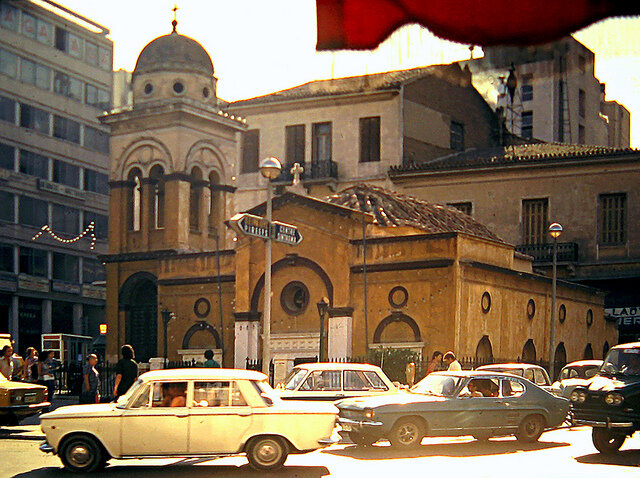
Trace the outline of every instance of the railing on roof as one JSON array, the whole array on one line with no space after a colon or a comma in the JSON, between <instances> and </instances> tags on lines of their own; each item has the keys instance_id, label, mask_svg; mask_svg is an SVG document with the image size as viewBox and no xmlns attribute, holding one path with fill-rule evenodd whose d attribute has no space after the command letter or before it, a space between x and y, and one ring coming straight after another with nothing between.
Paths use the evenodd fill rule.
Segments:
<instances>
[{"instance_id":1,"label":"railing on roof","mask_svg":"<svg viewBox=\"0 0 640 478\"><path fill-rule=\"evenodd\" d=\"M325 160L321 161L314 161L300 165L304 167L304 172L300 175L300 179L303 181L329 179L338 179L338 163L332 160ZM294 163L283 165L282 170L275 182L285 182L285 183L293 181L293 174L290 172L294 165Z\"/></svg>"},{"instance_id":2,"label":"railing on roof","mask_svg":"<svg viewBox=\"0 0 640 478\"><path fill-rule=\"evenodd\" d=\"M519 252L534 257L534 262L541 263L545 263L552 262L553 258L553 243L546 244L535 244L517 245L515 249ZM577 262L579 249L577 243L568 242L566 243L557 243L557 262Z\"/></svg>"}]
</instances>

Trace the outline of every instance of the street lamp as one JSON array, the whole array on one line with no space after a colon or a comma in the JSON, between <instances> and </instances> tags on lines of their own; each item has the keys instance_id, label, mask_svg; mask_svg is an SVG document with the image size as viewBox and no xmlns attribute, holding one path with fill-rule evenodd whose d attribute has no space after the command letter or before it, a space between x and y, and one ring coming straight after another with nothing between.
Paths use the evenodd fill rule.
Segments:
<instances>
[{"instance_id":1,"label":"street lamp","mask_svg":"<svg viewBox=\"0 0 640 478\"><path fill-rule=\"evenodd\" d=\"M262 370L269 378L271 356L270 339L271 303L271 240L268 236L265 240L265 274L264 297L264 312L263 333ZM266 219L270 229L272 218L272 180L276 179L280 174L282 166L279 160L274 157L267 157L260 162L260 172L267 180Z\"/></svg>"},{"instance_id":2,"label":"street lamp","mask_svg":"<svg viewBox=\"0 0 640 478\"><path fill-rule=\"evenodd\" d=\"M320 319L320 327L319 350L319 362L326 362L325 336L326 335L325 328L325 316L328 309L329 303L328 298L324 297L316 304Z\"/></svg>"},{"instance_id":3,"label":"street lamp","mask_svg":"<svg viewBox=\"0 0 640 478\"><path fill-rule=\"evenodd\" d=\"M555 322L557 275L557 238L563 233L563 228L561 224L557 223L552 223L549 227L549 233L553 239L552 286L552 294L551 315L549 347L549 370L552 380L554 379L555 357L555 352L554 348L555 342Z\"/></svg>"},{"instance_id":4,"label":"street lamp","mask_svg":"<svg viewBox=\"0 0 640 478\"><path fill-rule=\"evenodd\" d=\"M166 369L167 364L168 354L168 342L167 335L168 325L171 319L175 317L175 314L166 308L161 311L161 314L163 319L164 343L164 365Z\"/></svg>"}]
</instances>

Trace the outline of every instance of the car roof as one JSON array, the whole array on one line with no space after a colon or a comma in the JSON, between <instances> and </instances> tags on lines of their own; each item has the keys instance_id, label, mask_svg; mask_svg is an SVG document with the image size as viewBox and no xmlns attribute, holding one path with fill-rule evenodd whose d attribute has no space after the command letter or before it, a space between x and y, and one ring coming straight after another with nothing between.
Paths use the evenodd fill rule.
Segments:
<instances>
[{"instance_id":1,"label":"car roof","mask_svg":"<svg viewBox=\"0 0 640 478\"><path fill-rule=\"evenodd\" d=\"M144 373L140 377L143 381L156 380L174 380L178 379L191 380L195 380L202 379L206 380L221 379L226 380L235 379L254 380L261 381L267 379L266 375L260 372L251 370L237 369L205 368L185 368L181 369L169 369L157 370Z\"/></svg>"},{"instance_id":2,"label":"car roof","mask_svg":"<svg viewBox=\"0 0 640 478\"><path fill-rule=\"evenodd\" d=\"M640 348L640 342L634 342L630 343L620 344L613 347L610 349L615 349L634 348Z\"/></svg>"},{"instance_id":3,"label":"car roof","mask_svg":"<svg viewBox=\"0 0 640 478\"><path fill-rule=\"evenodd\" d=\"M344 369L355 370L381 370L378 366L373 365L364 363L348 363L333 362L329 363L309 363L299 364L294 367L295 368L310 370L340 370Z\"/></svg>"},{"instance_id":4,"label":"car roof","mask_svg":"<svg viewBox=\"0 0 640 478\"><path fill-rule=\"evenodd\" d=\"M581 360L580 361L576 361L566 364L563 368L570 367L579 366L577 367L584 366L600 366L603 362L603 360Z\"/></svg>"},{"instance_id":5,"label":"car roof","mask_svg":"<svg viewBox=\"0 0 640 478\"><path fill-rule=\"evenodd\" d=\"M452 376L464 378L467 377L474 377L481 378L486 377L486 378L499 376L502 377L517 378L522 379L522 377L505 372L493 371L465 370L460 371L444 371L434 372L428 375L433 375Z\"/></svg>"},{"instance_id":6,"label":"car roof","mask_svg":"<svg viewBox=\"0 0 640 478\"><path fill-rule=\"evenodd\" d=\"M515 369L534 368L543 369L543 367L534 364L524 363L499 363L497 364L491 364L480 366L475 370L487 370L496 368L511 369Z\"/></svg>"}]
</instances>

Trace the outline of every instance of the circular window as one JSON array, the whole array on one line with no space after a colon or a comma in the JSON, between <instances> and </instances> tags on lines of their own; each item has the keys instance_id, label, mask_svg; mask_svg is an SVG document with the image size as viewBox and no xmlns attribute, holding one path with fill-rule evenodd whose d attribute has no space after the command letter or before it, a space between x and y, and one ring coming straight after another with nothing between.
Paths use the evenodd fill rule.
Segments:
<instances>
[{"instance_id":1,"label":"circular window","mask_svg":"<svg viewBox=\"0 0 640 478\"><path fill-rule=\"evenodd\" d=\"M210 91L208 87L204 87L202 91L202 93L204 98L208 98L210 95Z\"/></svg>"},{"instance_id":2,"label":"circular window","mask_svg":"<svg viewBox=\"0 0 640 478\"><path fill-rule=\"evenodd\" d=\"M305 311L309 302L309 293L308 289L304 283L298 281L294 281L289 283L283 288L280 299L283 310L291 315L299 315Z\"/></svg>"},{"instance_id":3,"label":"circular window","mask_svg":"<svg viewBox=\"0 0 640 478\"><path fill-rule=\"evenodd\" d=\"M558 318L561 323L562 323L565 321L566 317L566 308L564 304L561 304L558 311Z\"/></svg>"},{"instance_id":4,"label":"circular window","mask_svg":"<svg viewBox=\"0 0 640 478\"><path fill-rule=\"evenodd\" d=\"M592 309L588 309L588 310L586 314L586 323L589 328L593 323L593 313Z\"/></svg>"},{"instance_id":5,"label":"circular window","mask_svg":"<svg viewBox=\"0 0 640 478\"><path fill-rule=\"evenodd\" d=\"M205 298L200 298L195 301L194 307L194 312L197 317L202 318L207 317L209 314L211 306L209 301Z\"/></svg>"},{"instance_id":6,"label":"circular window","mask_svg":"<svg viewBox=\"0 0 640 478\"><path fill-rule=\"evenodd\" d=\"M530 299L527 304L527 317L528 319L532 319L535 315L535 303L533 299Z\"/></svg>"},{"instance_id":7,"label":"circular window","mask_svg":"<svg viewBox=\"0 0 640 478\"><path fill-rule=\"evenodd\" d=\"M397 287L392 288L389 294L388 299L389 302L392 307L399 308L403 307L407 304L408 300L408 292L404 287L400 286L395 286Z\"/></svg>"},{"instance_id":8,"label":"circular window","mask_svg":"<svg viewBox=\"0 0 640 478\"><path fill-rule=\"evenodd\" d=\"M183 93L184 90L184 86L182 82L176 81L173 85L173 89L175 93L179 94Z\"/></svg>"},{"instance_id":9,"label":"circular window","mask_svg":"<svg viewBox=\"0 0 640 478\"><path fill-rule=\"evenodd\" d=\"M146 95L150 95L153 91L153 85L150 83L146 83L144 86L144 92Z\"/></svg>"},{"instance_id":10,"label":"circular window","mask_svg":"<svg viewBox=\"0 0 640 478\"><path fill-rule=\"evenodd\" d=\"M491 297L489 293L490 292L484 292L481 298L481 304L482 312L484 313L488 313L491 307Z\"/></svg>"}]
</instances>

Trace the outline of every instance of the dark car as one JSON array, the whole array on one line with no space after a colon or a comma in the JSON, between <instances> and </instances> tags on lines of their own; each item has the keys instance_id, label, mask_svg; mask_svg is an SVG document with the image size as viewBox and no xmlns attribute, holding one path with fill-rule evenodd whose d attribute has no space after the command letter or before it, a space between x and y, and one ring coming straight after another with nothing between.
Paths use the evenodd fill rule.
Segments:
<instances>
[{"instance_id":1,"label":"dark car","mask_svg":"<svg viewBox=\"0 0 640 478\"><path fill-rule=\"evenodd\" d=\"M640 342L617 345L611 348L597 374L590 382L588 386L576 387L571 394L572 409L575 424L592 426L592 441L597 450L603 453L612 453L618 451L628 436L631 436L635 431L640 430Z\"/></svg>"},{"instance_id":2,"label":"dark car","mask_svg":"<svg viewBox=\"0 0 640 478\"><path fill-rule=\"evenodd\" d=\"M471 435L478 439L515 434L519 441L536 442L545 429L559 426L566 419L570 406L568 400L552 395L526 379L514 375L494 372L461 371L457 372L438 372L430 374L408 391L384 396L347 399L335 403L339 410L339 424L353 442L360 445L369 445L381 438L388 438L393 446L406 448L419 445L424 436L458 436Z\"/></svg>"}]
</instances>

